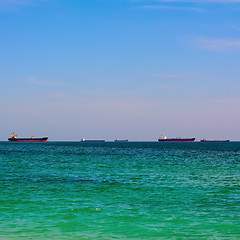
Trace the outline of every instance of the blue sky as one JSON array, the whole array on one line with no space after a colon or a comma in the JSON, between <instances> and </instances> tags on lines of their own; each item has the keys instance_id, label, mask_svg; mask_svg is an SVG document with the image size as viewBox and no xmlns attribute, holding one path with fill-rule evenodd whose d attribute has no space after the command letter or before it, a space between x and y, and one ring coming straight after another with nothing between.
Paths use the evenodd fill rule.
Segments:
<instances>
[{"instance_id":1,"label":"blue sky","mask_svg":"<svg viewBox=\"0 0 240 240\"><path fill-rule=\"evenodd\" d=\"M23 137L32 133L36 136L48 135L50 140L78 140L82 138L103 138L109 140L116 138L127 138L131 140L156 140L160 135L203 138L226 138L240 141L240 99L239 95L240 81L240 1L214 0L197 1L167 0L87 0L83 1L59 0L0 0L0 109L1 113L0 124L0 140L5 140L13 130Z\"/></svg>"}]
</instances>

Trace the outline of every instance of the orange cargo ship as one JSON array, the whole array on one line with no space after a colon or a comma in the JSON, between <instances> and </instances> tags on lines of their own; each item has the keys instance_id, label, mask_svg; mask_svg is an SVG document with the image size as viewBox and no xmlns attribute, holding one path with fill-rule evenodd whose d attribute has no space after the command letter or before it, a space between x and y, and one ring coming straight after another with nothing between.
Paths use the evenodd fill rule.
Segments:
<instances>
[{"instance_id":1,"label":"orange cargo ship","mask_svg":"<svg viewBox=\"0 0 240 240\"><path fill-rule=\"evenodd\" d=\"M30 138L17 138L18 135L13 133L13 135L12 133L9 139L8 137L8 141L15 142L46 142L48 139L48 137L36 138L35 138L31 133Z\"/></svg>"}]
</instances>

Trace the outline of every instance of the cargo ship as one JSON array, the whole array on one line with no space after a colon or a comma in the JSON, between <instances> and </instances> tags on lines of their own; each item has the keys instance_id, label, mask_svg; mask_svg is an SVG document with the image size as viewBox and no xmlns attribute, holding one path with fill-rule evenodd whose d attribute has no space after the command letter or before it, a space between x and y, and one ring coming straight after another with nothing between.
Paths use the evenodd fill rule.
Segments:
<instances>
[{"instance_id":1,"label":"cargo ship","mask_svg":"<svg viewBox=\"0 0 240 240\"><path fill-rule=\"evenodd\" d=\"M46 142L48 139L48 137L37 138L33 137L35 136L31 134L30 137L31 138L20 138L16 137L19 135L13 133L8 139L8 141L15 142Z\"/></svg>"},{"instance_id":2,"label":"cargo ship","mask_svg":"<svg viewBox=\"0 0 240 240\"><path fill-rule=\"evenodd\" d=\"M82 142L105 142L105 140L91 140L90 138L90 140L82 138L81 141Z\"/></svg>"},{"instance_id":3,"label":"cargo ship","mask_svg":"<svg viewBox=\"0 0 240 240\"><path fill-rule=\"evenodd\" d=\"M212 140L202 139L199 141L204 142L230 142L230 140Z\"/></svg>"},{"instance_id":4,"label":"cargo ship","mask_svg":"<svg viewBox=\"0 0 240 240\"><path fill-rule=\"evenodd\" d=\"M118 139L118 138L113 141L115 142L128 142L128 139Z\"/></svg>"},{"instance_id":5,"label":"cargo ship","mask_svg":"<svg viewBox=\"0 0 240 240\"><path fill-rule=\"evenodd\" d=\"M174 138L167 138L166 136L162 136L158 138L158 141L161 142L194 142L195 140L195 138L182 138L178 137Z\"/></svg>"}]
</instances>

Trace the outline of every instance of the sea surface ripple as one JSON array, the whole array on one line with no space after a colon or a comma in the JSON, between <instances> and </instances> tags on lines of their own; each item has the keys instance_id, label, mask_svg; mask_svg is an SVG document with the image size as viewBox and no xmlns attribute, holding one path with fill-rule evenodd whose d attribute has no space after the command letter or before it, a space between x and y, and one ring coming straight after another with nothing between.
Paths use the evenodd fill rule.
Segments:
<instances>
[{"instance_id":1,"label":"sea surface ripple","mask_svg":"<svg viewBox=\"0 0 240 240\"><path fill-rule=\"evenodd\" d=\"M6 240L11 239L67 239L71 240L80 239L227 239L240 239L240 142L218 143L177 143L135 142L117 143L113 142L97 143L71 142L19 143L0 142L0 239Z\"/></svg>"}]
</instances>

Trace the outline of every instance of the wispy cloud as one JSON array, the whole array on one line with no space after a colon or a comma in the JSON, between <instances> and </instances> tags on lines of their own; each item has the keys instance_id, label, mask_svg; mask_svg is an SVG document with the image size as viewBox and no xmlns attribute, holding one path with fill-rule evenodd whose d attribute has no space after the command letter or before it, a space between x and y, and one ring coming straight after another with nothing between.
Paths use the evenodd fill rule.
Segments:
<instances>
[{"instance_id":1,"label":"wispy cloud","mask_svg":"<svg viewBox=\"0 0 240 240\"><path fill-rule=\"evenodd\" d=\"M172 74L166 73L168 74L150 74L150 77L154 77L166 79L175 79L190 78L194 78L198 77L198 74L194 73L190 73L176 74Z\"/></svg>"},{"instance_id":2,"label":"wispy cloud","mask_svg":"<svg viewBox=\"0 0 240 240\"><path fill-rule=\"evenodd\" d=\"M153 84L155 85L150 85L150 87L155 89L158 88L176 88L177 86L178 85L170 84Z\"/></svg>"},{"instance_id":3,"label":"wispy cloud","mask_svg":"<svg viewBox=\"0 0 240 240\"><path fill-rule=\"evenodd\" d=\"M45 1L46 0L0 0L0 3L3 4L15 4L19 5L28 4L33 4Z\"/></svg>"},{"instance_id":4,"label":"wispy cloud","mask_svg":"<svg viewBox=\"0 0 240 240\"><path fill-rule=\"evenodd\" d=\"M0 8L5 9L10 9L20 6L28 5L33 6L39 5L39 3L48 1L46 0L0 0Z\"/></svg>"},{"instance_id":5,"label":"wispy cloud","mask_svg":"<svg viewBox=\"0 0 240 240\"><path fill-rule=\"evenodd\" d=\"M189 7L184 7L174 6L158 5L147 5L143 6L140 6L137 8L142 9L147 9L151 10L149 9L158 10L184 10L189 11L204 12L208 12L207 10L199 8Z\"/></svg>"},{"instance_id":6,"label":"wispy cloud","mask_svg":"<svg viewBox=\"0 0 240 240\"><path fill-rule=\"evenodd\" d=\"M230 28L236 31L240 31L240 26L231 26Z\"/></svg>"},{"instance_id":7,"label":"wispy cloud","mask_svg":"<svg viewBox=\"0 0 240 240\"><path fill-rule=\"evenodd\" d=\"M0 0L0 3L3 4L22 4L28 1L26 0Z\"/></svg>"},{"instance_id":8,"label":"wispy cloud","mask_svg":"<svg viewBox=\"0 0 240 240\"><path fill-rule=\"evenodd\" d=\"M41 80L34 78L36 77L30 77L26 82L26 83L34 85L43 86L55 86L64 85L64 83L56 81L50 81L47 79L39 79Z\"/></svg>"},{"instance_id":9,"label":"wispy cloud","mask_svg":"<svg viewBox=\"0 0 240 240\"><path fill-rule=\"evenodd\" d=\"M213 103L222 104L236 104L240 105L240 98L217 98L213 99L209 99L208 101Z\"/></svg>"},{"instance_id":10,"label":"wispy cloud","mask_svg":"<svg viewBox=\"0 0 240 240\"><path fill-rule=\"evenodd\" d=\"M70 95L65 93L59 92L49 92L46 94L50 97L55 98L59 98L57 99L62 98L68 98L73 96Z\"/></svg>"},{"instance_id":11,"label":"wispy cloud","mask_svg":"<svg viewBox=\"0 0 240 240\"><path fill-rule=\"evenodd\" d=\"M197 38L194 43L198 48L207 50L216 51L225 51L236 50L240 50L240 40L219 39L213 39L201 38Z\"/></svg>"},{"instance_id":12,"label":"wispy cloud","mask_svg":"<svg viewBox=\"0 0 240 240\"><path fill-rule=\"evenodd\" d=\"M228 3L240 3L240 0L131 0L131 2L146 3L175 3L173 2L178 3L225 3L223 4Z\"/></svg>"}]
</instances>

